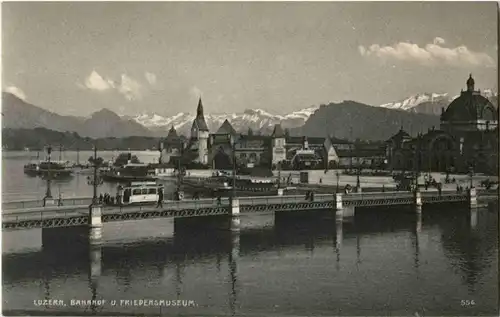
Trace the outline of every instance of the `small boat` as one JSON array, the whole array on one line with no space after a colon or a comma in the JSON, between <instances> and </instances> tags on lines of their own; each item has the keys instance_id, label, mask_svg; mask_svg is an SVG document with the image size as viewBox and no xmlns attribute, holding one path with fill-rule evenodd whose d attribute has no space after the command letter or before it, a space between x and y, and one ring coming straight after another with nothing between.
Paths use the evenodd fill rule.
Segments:
<instances>
[{"instance_id":1,"label":"small boat","mask_svg":"<svg viewBox=\"0 0 500 317\"><path fill-rule=\"evenodd\" d=\"M25 165L24 166L24 173L30 176L37 176L39 173L39 169L38 164L34 163L30 163Z\"/></svg>"}]
</instances>

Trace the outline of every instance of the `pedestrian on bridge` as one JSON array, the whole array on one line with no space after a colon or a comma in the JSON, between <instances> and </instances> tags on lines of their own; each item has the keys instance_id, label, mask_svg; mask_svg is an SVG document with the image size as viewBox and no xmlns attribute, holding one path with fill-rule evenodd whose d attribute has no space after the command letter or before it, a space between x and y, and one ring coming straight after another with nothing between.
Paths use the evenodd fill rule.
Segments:
<instances>
[{"instance_id":1,"label":"pedestrian on bridge","mask_svg":"<svg viewBox=\"0 0 500 317\"><path fill-rule=\"evenodd\" d=\"M163 188L160 188L158 191L158 202L156 208L163 208L163 201L164 197Z\"/></svg>"}]
</instances>

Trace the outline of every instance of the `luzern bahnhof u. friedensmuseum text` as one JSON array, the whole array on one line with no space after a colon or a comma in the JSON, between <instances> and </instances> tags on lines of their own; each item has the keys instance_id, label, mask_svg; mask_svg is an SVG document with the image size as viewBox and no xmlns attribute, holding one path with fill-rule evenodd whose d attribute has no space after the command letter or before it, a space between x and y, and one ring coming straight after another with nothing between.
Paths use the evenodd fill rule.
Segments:
<instances>
[{"instance_id":1,"label":"luzern bahnhof u. friedensmuseum text","mask_svg":"<svg viewBox=\"0 0 500 317\"><path fill-rule=\"evenodd\" d=\"M147 299L131 299L109 300L102 299L96 300L86 300L72 299L68 301L62 300L45 300L34 300L34 305L37 306L100 306L108 305L111 306L142 306L146 307L150 306L177 307L196 307L197 303L193 300L169 300Z\"/></svg>"}]
</instances>

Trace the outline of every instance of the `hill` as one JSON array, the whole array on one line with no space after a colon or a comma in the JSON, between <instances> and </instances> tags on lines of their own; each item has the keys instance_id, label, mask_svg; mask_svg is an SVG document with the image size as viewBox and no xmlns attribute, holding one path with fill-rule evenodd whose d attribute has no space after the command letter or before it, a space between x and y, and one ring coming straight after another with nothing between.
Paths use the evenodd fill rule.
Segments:
<instances>
[{"instance_id":1,"label":"hill","mask_svg":"<svg viewBox=\"0 0 500 317\"><path fill-rule=\"evenodd\" d=\"M6 128L2 130L2 145L5 150L23 150L27 148L34 150L42 150L46 145L50 144L56 147L61 146L66 150L91 150L95 143L99 150L114 150L118 149L123 150L128 149L136 151L143 150L152 150L157 149L160 139L152 137L131 136L122 138L116 138L112 137L106 138L98 138L94 139L89 137L84 137L75 132L64 132L52 130L44 128L26 129L14 129Z\"/></svg>"},{"instance_id":2,"label":"hill","mask_svg":"<svg viewBox=\"0 0 500 317\"><path fill-rule=\"evenodd\" d=\"M124 137L133 135L140 136L152 136L151 131L133 120L125 119L121 118L116 114L108 109L104 109L94 113L88 118L69 116L63 116L43 109L25 102L11 93L3 92L2 97L2 112L4 116L2 122L2 128L17 129L24 129L45 128L57 131L63 131L76 132L80 135L97 138L108 137Z\"/></svg>"},{"instance_id":3,"label":"hill","mask_svg":"<svg viewBox=\"0 0 500 317\"><path fill-rule=\"evenodd\" d=\"M302 135L322 137L328 134L333 135L338 138L369 140L387 140L399 130L401 126L411 134L415 134L420 131L424 132L433 127L439 127L439 116L424 114L414 113L407 111L376 107L371 106L353 101L345 101L341 103L331 103L327 105L321 105L318 111L311 115L302 128L289 130L292 135Z\"/></svg>"}]
</instances>

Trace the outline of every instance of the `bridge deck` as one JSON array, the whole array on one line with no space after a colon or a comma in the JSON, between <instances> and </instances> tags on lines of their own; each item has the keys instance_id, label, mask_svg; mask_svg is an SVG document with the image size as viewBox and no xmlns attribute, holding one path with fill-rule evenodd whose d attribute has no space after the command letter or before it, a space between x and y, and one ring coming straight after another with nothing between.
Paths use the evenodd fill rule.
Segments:
<instances>
[{"instance_id":1,"label":"bridge deck","mask_svg":"<svg viewBox=\"0 0 500 317\"><path fill-rule=\"evenodd\" d=\"M147 205L116 207L106 206L102 208L102 218L103 222L165 217L186 217L229 214L229 199L224 198L219 205L215 199L168 201L163 204L163 208L157 208L153 205ZM89 204L72 204L60 206L36 207L4 210L2 215L3 227L7 229L42 227L55 227L81 225L89 222ZM333 208L335 196L331 194L315 194L313 202L305 200L305 195L282 196L239 197L240 213L247 213L294 210L316 210ZM407 192L385 192L381 193L361 193L342 195L343 206L363 207L393 205L408 205L413 204L413 193ZM468 198L466 193L444 192L440 195L435 192L422 192L422 200L424 204L452 202L465 202ZM80 202L88 200L80 198Z\"/></svg>"}]
</instances>

